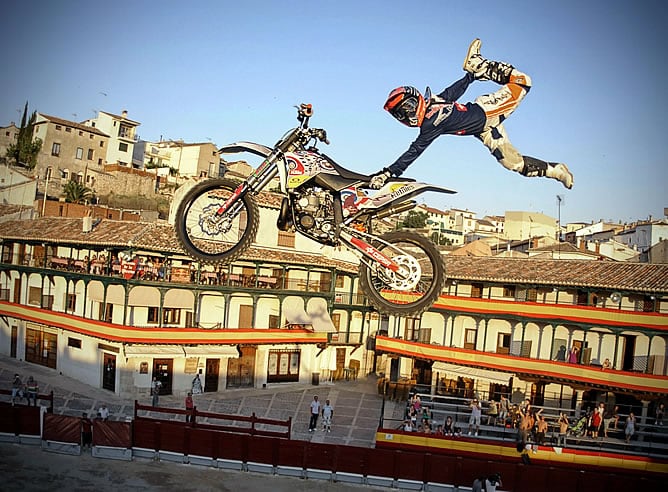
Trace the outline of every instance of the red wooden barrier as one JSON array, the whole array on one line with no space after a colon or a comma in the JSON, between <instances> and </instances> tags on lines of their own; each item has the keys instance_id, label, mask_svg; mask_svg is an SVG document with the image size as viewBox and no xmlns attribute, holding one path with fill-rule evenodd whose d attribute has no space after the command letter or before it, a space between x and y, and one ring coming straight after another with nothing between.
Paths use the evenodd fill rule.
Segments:
<instances>
[{"instance_id":1,"label":"red wooden barrier","mask_svg":"<svg viewBox=\"0 0 668 492\"><path fill-rule=\"evenodd\" d=\"M99 420L93 420L93 445L98 446L103 446L125 448L132 448L132 430L130 422L105 421Z\"/></svg>"},{"instance_id":2,"label":"red wooden barrier","mask_svg":"<svg viewBox=\"0 0 668 492\"><path fill-rule=\"evenodd\" d=\"M19 405L15 406L3 402L0 406L0 432L16 435L22 435L39 436L41 432L40 425L40 417L41 415L39 407L31 407Z\"/></svg>"},{"instance_id":3,"label":"red wooden barrier","mask_svg":"<svg viewBox=\"0 0 668 492\"><path fill-rule=\"evenodd\" d=\"M42 438L44 440L55 441L74 444L81 443L81 418L69 416L49 414L44 414L44 424Z\"/></svg>"},{"instance_id":4,"label":"red wooden barrier","mask_svg":"<svg viewBox=\"0 0 668 492\"><path fill-rule=\"evenodd\" d=\"M370 451L368 448L362 448L351 446L344 446L342 445L337 447L336 471L342 472L359 474L364 475L366 472L368 459L368 455Z\"/></svg>"}]
</instances>

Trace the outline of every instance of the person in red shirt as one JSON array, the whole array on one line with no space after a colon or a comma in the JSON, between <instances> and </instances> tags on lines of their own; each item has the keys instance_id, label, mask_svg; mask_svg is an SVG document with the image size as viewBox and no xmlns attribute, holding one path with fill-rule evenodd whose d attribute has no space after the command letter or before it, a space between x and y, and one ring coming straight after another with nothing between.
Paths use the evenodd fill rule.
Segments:
<instances>
[{"instance_id":1,"label":"person in red shirt","mask_svg":"<svg viewBox=\"0 0 668 492\"><path fill-rule=\"evenodd\" d=\"M194 403L191 392L188 392L186 397L185 400L185 408L188 413L186 413L186 422L192 422L194 421L193 417Z\"/></svg>"}]
</instances>

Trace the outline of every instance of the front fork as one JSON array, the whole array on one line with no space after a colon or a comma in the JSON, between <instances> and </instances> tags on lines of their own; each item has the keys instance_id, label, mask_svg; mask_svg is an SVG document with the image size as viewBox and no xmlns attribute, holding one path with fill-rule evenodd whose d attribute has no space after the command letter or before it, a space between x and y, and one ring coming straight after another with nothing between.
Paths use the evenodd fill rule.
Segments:
<instances>
[{"instance_id":1,"label":"front fork","mask_svg":"<svg viewBox=\"0 0 668 492\"><path fill-rule=\"evenodd\" d=\"M226 214L234 216L240 211L243 205L239 203L239 198L250 192L256 194L261 190L280 172L277 163L282 156L277 153L273 153L267 157L257 169L233 191L232 195L222 204L216 212L216 216L221 216Z\"/></svg>"}]
</instances>

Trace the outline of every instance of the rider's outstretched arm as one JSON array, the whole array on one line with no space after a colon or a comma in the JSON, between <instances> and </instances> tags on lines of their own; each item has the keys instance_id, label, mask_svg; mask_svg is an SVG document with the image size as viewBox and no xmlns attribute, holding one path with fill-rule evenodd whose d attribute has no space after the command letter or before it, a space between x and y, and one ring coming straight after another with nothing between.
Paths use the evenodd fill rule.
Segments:
<instances>
[{"instance_id":1,"label":"rider's outstretched arm","mask_svg":"<svg viewBox=\"0 0 668 492\"><path fill-rule=\"evenodd\" d=\"M442 98L446 101L451 102L457 101L465 92L469 86L475 79L473 75L467 72L463 77L452 84L441 92L438 97Z\"/></svg>"}]
</instances>

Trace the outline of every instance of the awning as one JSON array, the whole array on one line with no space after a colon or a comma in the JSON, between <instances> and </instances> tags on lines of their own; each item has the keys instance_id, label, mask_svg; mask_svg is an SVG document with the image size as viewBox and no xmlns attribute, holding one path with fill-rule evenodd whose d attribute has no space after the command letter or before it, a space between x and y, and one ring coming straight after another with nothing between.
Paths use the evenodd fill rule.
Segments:
<instances>
[{"instance_id":1,"label":"awning","mask_svg":"<svg viewBox=\"0 0 668 492\"><path fill-rule=\"evenodd\" d=\"M508 384L510 378L514 376L514 374L488 370L464 366L460 366L436 361L432 366L432 372L437 372L444 373L450 379L455 379L451 376L457 377L460 376L466 378L481 379L485 379L491 382L506 385Z\"/></svg>"},{"instance_id":2,"label":"awning","mask_svg":"<svg viewBox=\"0 0 668 492\"><path fill-rule=\"evenodd\" d=\"M314 332L333 333L337 332L337 331L329 315L325 301L320 299L314 299L309 304L307 308L307 312L313 326Z\"/></svg>"},{"instance_id":3,"label":"awning","mask_svg":"<svg viewBox=\"0 0 668 492\"><path fill-rule=\"evenodd\" d=\"M239 358L239 354L236 346L228 345L199 345L195 346L187 346L183 347L187 357L214 355L220 357Z\"/></svg>"},{"instance_id":4,"label":"awning","mask_svg":"<svg viewBox=\"0 0 668 492\"><path fill-rule=\"evenodd\" d=\"M283 308L287 323L289 324L310 325L312 324L311 320L304 309L303 304L303 299L291 297L285 300Z\"/></svg>"},{"instance_id":5,"label":"awning","mask_svg":"<svg viewBox=\"0 0 668 492\"><path fill-rule=\"evenodd\" d=\"M124 350L126 357L152 357L175 356L185 356L184 347L180 345L159 345L137 344L133 344L131 345L125 345Z\"/></svg>"}]
</instances>

